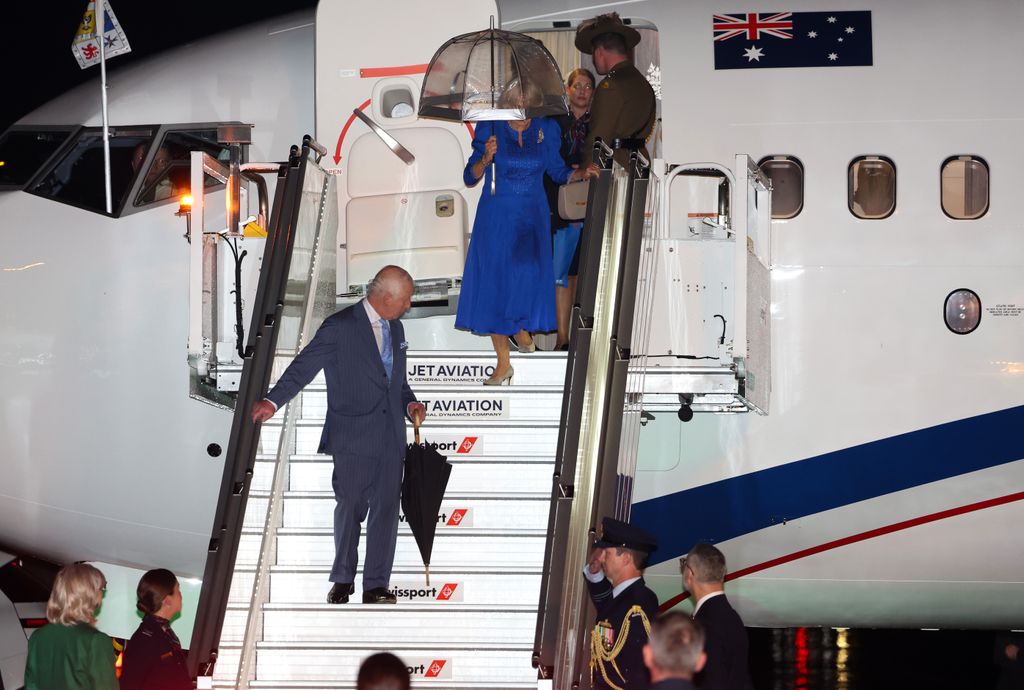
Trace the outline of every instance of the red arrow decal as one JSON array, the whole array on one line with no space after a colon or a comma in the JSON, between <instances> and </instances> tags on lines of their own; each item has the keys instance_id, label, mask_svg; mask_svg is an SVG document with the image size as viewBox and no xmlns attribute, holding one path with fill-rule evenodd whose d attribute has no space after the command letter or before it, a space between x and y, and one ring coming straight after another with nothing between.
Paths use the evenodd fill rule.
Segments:
<instances>
[{"instance_id":1,"label":"red arrow decal","mask_svg":"<svg viewBox=\"0 0 1024 690\"><path fill-rule=\"evenodd\" d=\"M353 113L348 119L343 128L337 141L335 154L333 158L336 165L340 164L342 145L345 137L349 129L357 116ZM358 107L359 110L365 110L370 104L372 100L368 99Z\"/></svg>"}]
</instances>

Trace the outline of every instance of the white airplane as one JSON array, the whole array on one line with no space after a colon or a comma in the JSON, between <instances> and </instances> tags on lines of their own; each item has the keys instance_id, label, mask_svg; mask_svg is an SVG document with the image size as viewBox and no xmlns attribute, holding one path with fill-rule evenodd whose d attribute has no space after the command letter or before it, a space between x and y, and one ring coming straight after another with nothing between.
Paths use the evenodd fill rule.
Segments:
<instances>
[{"instance_id":1,"label":"white airplane","mask_svg":"<svg viewBox=\"0 0 1024 690\"><path fill-rule=\"evenodd\" d=\"M746 154L773 182L771 241L758 249L770 271L770 403L759 413L716 414L712 398L675 398L698 412L689 423L658 406L640 436L630 518L658 535L660 546L646 579L668 606L682 601L677 561L698 540L714 541L728 555L731 597L748 626L806 625L1012 628L1024 618L1024 550L1018 525L1024 516L1024 385L1024 242L1013 204L1024 100L1013 71L1024 59L1013 31L1024 23L1024 5L1008 0L975 3L795 2L786 7L658 0L612 3L444 0L421 8L390 0L360 6L324 1L315 13L282 17L189 45L111 73L113 214L103 212L98 85L80 86L23 118L0 139L0 284L5 295L0 341L0 549L11 556L100 563L114 584L103 609L113 635L131 634L135 578L150 567L170 567L199 592L232 419L223 394L238 373L232 255L221 249L215 313L194 338L204 303L188 290L195 261L176 202L189 150L227 159L217 125L253 124L247 161L281 161L306 132L328 147L324 164L338 169L338 293L349 300L383 262L408 264L430 304L407 320L411 340L437 350L483 350L486 342L452 330L447 300L456 294L479 189L466 189L460 177L471 139L465 126L415 116L424 65L448 37L486 27L492 14L503 29L540 35L567 72L572 53L558 48L579 22L602 11L618 11L645 35L637 65L660 85L660 121L653 153L664 164L661 193L675 202L658 247L655 318L648 348L652 368L727 350L713 316L733 275L703 264L709 288L687 294L690 250L722 238L717 193L685 173L669 186L669 165L738 171L736 154ZM247 328L264 241L248 237L229 242L246 251L240 288ZM389 154L352 111L359 109L417 154L414 167ZM399 207L434 208L440 189L453 209L413 236ZM4 686L19 687L24 644L0 649ZM223 187L208 179L206 232L223 230ZM34 616L28 602L9 610L4 624ZM259 211L252 188L242 216Z\"/></svg>"}]
</instances>

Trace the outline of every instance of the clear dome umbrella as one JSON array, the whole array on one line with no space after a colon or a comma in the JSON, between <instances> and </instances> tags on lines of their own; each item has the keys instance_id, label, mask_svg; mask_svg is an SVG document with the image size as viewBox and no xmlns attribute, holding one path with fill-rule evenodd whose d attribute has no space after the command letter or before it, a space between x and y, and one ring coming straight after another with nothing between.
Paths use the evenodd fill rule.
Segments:
<instances>
[{"instance_id":1,"label":"clear dome umbrella","mask_svg":"<svg viewBox=\"0 0 1024 690\"><path fill-rule=\"evenodd\" d=\"M448 40L434 55L428 66L420 95L418 112L419 116L466 122L523 120L539 116L568 114L568 104L562 76L555 60L541 42L523 34L493 29L493 18L491 29L461 35ZM494 170L492 162L491 190L494 194Z\"/></svg>"}]
</instances>

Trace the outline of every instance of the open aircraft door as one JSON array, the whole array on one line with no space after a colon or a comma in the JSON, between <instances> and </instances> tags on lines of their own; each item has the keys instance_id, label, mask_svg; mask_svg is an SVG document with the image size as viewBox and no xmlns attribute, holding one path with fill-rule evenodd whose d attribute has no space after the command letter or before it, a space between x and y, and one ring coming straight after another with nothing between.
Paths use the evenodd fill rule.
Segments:
<instances>
[{"instance_id":1,"label":"open aircraft door","mask_svg":"<svg viewBox=\"0 0 1024 690\"><path fill-rule=\"evenodd\" d=\"M645 388L645 408L679 410L682 419L690 412L741 412L752 410L766 415L769 410L771 378L771 183L747 155L736 155L734 170L712 162L655 167L658 183L658 225L651 248L654 253L653 313Z\"/></svg>"},{"instance_id":2,"label":"open aircraft door","mask_svg":"<svg viewBox=\"0 0 1024 690\"><path fill-rule=\"evenodd\" d=\"M494 1L450 0L419 4L390 0L362 4L325 0L318 5L316 24L316 138L326 145L337 169L339 217L337 264L337 292L342 302L360 299L367 283L381 266L395 263L410 271L416 282L412 315L436 313L454 313L478 191L465 188L462 171L471 149L472 129L463 124L418 118L418 101L426 66L440 45L455 35L487 28L498 13ZM430 303L428 312L415 308Z\"/></svg>"}]
</instances>

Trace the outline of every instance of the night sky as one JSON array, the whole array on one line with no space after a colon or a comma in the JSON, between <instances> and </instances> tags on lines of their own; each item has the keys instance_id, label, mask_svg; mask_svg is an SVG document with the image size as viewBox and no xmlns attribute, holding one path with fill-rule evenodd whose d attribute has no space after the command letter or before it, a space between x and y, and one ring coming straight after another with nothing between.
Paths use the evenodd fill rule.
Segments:
<instances>
[{"instance_id":1,"label":"night sky","mask_svg":"<svg viewBox=\"0 0 1024 690\"><path fill-rule=\"evenodd\" d=\"M16 120L74 85L99 77L99 66L81 70L71 51L71 45L88 0L29 0L4 3L5 33L0 45L0 57L2 61L4 98L0 101L0 132ZM108 63L108 79L114 78L118 69L180 44L269 17L315 6L316 0L292 0L273 2L266 0L176 0L172 3L156 2L152 0L111 0L111 4L132 49L131 53L112 58Z\"/></svg>"}]
</instances>

